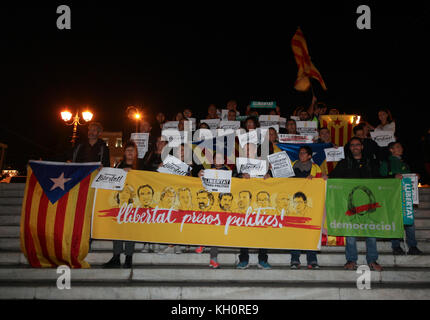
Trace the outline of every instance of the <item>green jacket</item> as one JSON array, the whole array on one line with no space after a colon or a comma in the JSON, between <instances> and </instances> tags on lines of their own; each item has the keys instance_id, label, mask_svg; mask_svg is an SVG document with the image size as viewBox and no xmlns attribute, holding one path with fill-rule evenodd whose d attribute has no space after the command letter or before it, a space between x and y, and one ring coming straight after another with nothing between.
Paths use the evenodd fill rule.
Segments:
<instances>
[{"instance_id":1,"label":"green jacket","mask_svg":"<svg viewBox=\"0 0 430 320\"><path fill-rule=\"evenodd\" d=\"M396 174L409 173L411 172L409 167L407 164L397 157L390 155L387 160L383 161L380 166L380 172L381 176L386 176L391 177L395 175Z\"/></svg>"}]
</instances>

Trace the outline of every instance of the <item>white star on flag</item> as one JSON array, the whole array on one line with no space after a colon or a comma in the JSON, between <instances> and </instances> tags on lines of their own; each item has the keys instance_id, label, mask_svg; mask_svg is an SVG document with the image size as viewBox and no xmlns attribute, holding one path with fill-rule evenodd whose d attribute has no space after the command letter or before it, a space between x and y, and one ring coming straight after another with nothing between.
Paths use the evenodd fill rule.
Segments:
<instances>
[{"instance_id":1,"label":"white star on flag","mask_svg":"<svg viewBox=\"0 0 430 320\"><path fill-rule=\"evenodd\" d=\"M62 172L60 176L57 178L50 178L54 183L50 190L51 191L59 187L60 188L64 191L65 190L64 185L67 182L73 179L69 178L64 178L64 172Z\"/></svg>"}]
</instances>

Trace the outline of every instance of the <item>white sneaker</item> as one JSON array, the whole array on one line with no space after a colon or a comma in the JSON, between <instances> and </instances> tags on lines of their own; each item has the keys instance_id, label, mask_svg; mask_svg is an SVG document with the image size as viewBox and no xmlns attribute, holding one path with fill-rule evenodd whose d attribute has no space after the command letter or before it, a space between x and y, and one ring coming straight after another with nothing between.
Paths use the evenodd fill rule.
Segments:
<instances>
[{"instance_id":1,"label":"white sneaker","mask_svg":"<svg viewBox=\"0 0 430 320\"><path fill-rule=\"evenodd\" d=\"M143 250L142 248L141 252L146 253L148 253L150 250L150 245L149 243L145 243L143 246Z\"/></svg>"},{"instance_id":2,"label":"white sneaker","mask_svg":"<svg viewBox=\"0 0 430 320\"><path fill-rule=\"evenodd\" d=\"M170 254L175 253L175 247L173 246L168 246L164 249L159 251L158 253L161 254Z\"/></svg>"}]
</instances>

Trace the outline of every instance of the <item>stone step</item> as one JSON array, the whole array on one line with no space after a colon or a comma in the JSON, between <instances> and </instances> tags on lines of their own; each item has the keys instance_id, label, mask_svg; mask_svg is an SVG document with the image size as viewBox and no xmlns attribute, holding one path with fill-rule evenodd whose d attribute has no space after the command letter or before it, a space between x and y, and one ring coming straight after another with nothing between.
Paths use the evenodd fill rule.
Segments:
<instances>
[{"instance_id":1,"label":"stone step","mask_svg":"<svg viewBox=\"0 0 430 320\"><path fill-rule=\"evenodd\" d=\"M0 198L13 197L17 197L23 199L24 195L24 190L14 190L0 189Z\"/></svg>"},{"instance_id":2,"label":"stone step","mask_svg":"<svg viewBox=\"0 0 430 320\"><path fill-rule=\"evenodd\" d=\"M135 252L133 256L133 262L135 266L161 266L159 265L174 267L178 265L198 266L206 268L209 262L209 254L184 253L182 254L164 254ZM378 263L385 267L409 267L430 268L430 255L410 256L394 256L391 254L379 254ZM317 257L319 265L323 267L341 267L346 263L344 251L341 253L319 253ZM24 255L19 252L0 252L0 265L29 265ZM100 266L108 261L112 256L112 252L90 252L85 260L94 267ZM268 253L269 263L273 266L279 266L288 267L290 264L291 255L288 253ZM223 266L234 267L239 260L239 252L234 253L218 253L218 262ZM250 265L257 265L258 261L258 257L257 253L250 253ZM357 263L366 265L365 254L360 254ZM300 260L304 269L306 266L306 254L302 254ZM121 255L122 262L124 262L124 255Z\"/></svg>"},{"instance_id":3,"label":"stone step","mask_svg":"<svg viewBox=\"0 0 430 320\"><path fill-rule=\"evenodd\" d=\"M20 224L21 216L19 215L0 215L0 226L19 226Z\"/></svg>"},{"instance_id":4,"label":"stone step","mask_svg":"<svg viewBox=\"0 0 430 320\"><path fill-rule=\"evenodd\" d=\"M25 183L0 183L0 192L6 190L4 191L17 190L24 191L25 189Z\"/></svg>"},{"instance_id":5,"label":"stone step","mask_svg":"<svg viewBox=\"0 0 430 320\"><path fill-rule=\"evenodd\" d=\"M430 238L430 229L426 228L416 228L416 233L415 231L416 237L416 239L423 240L429 240Z\"/></svg>"},{"instance_id":6,"label":"stone step","mask_svg":"<svg viewBox=\"0 0 430 320\"><path fill-rule=\"evenodd\" d=\"M414 217L417 218L430 218L430 209L428 209L416 208L415 210Z\"/></svg>"},{"instance_id":7,"label":"stone step","mask_svg":"<svg viewBox=\"0 0 430 320\"><path fill-rule=\"evenodd\" d=\"M430 201L421 201L421 198L420 201L418 205L418 208L429 209L430 209Z\"/></svg>"},{"instance_id":8,"label":"stone step","mask_svg":"<svg viewBox=\"0 0 430 320\"><path fill-rule=\"evenodd\" d=\"M255 267L244 270L226 267L216 270L192 266L177 265L173 267L155 266L135 267L131 269L104 269L96 268L71 270L71 280L73 286L73 281L116 281L121 282L125 281L188 282L214 282L219 281L250 282L275 282L279 284L298 283L310 283L315 286L318 282L327 283L349 283L355 285L359 275L354 271L343 270L343 268L323 268L319 270L291 270L287 268L275 267L270 270L261 270ZM407 283L411 285L415 283L426 284L430 287L430 270L423 268L410 268L406 270L391 268L387 268L381 272L371 272L371 282L375 284L380 283ZM59 276L56 268L41 269L31 268L22 268L16 267L0 267L0 283L7 282L52 281L54 286Z\"/></svg>"},{"instance_id":9,"label":"stone step","mask_svg":"<svg viewBox=\"0 0 430 320\"><path fill-rule=\"evenodd\" d=\"M3 215L21 215L21 204L19 205L0 205L0 216Z\"/></svg>"},{"instance_id":10,"label":"stone step","mask_svg":"<svg viewBox=\"0 0 430 320\"><path fill-rule=\"evenodd\" d=\"M20 236L20 227L18 226L0 226L0 238L11 238L15 237L16 238Z\"/></svg>"},{"instance_id":11,"label":"stone step","mask_svg":"<svg viewBox=\"0 0 430 320\"><path fill-rule=\"evenodd\" d=\"M11 251L20 252L20 238L16 237L14 238L0 238L0 251ZM106 251L111 251L113 247L112 241L97 240L93 240L91 244L91 252ZM379 239L377 244L378 252L381 253L392 253L391 245L391 241L387 240ZM344 246L322 246L321 252L333 253L338 252L343 253L345 250ZM418 241L418 248L425 253L430 253L430 241ZM357 249L359 253L366 252L365 245L365 241L357 240ZM219 252L236 252L239 250L235 248L219 248ZM143 249L143 243L136 243L135 248L136 252L137 252ZM195 250L196 246L191 246L190 251L192 252ZM269 250L269 252L279 252L279 250ZM209 248L204 248L205 252L208 252ZM254 252L256 250L251 249L250 252ZM404 247L403 242L402 242L401 246Z\"/></svg>"},{"instance_id":12,"label":"stone step","mask_svg":"<svg viewBox=\"0 0 430 320\"><path fill-rule=\"evenodd\" d=\"M422 201L426 201L424 202L430 201L430 193L420 193L419 196L419 200Z\"/></svg>"},{"instance_id":13,"label":"stone step","mask_svg":"<svg viewBox=\"0 0 430 320\"><path fill-rule=\"evenodd\" d=\"M222 281L206 283L192 283L148 282L124 281L120 284L113 282L72 282L70 289L59 290L53 281L34 283L3 283L0 292L0 299L33 299L56 300L155 300L212 300L216 301L223 300L241 300L245 299L252 300L341 300L426 300L430 299L430 289L426 285L413 287L403 284L396 284L395 288L392 284L371 284L371 290L358 290L355 284L321 284L311 285L304 283L279 284L275 283L235 283ZM214 312L214 308L209 309L208 314Z\"/></svg>"},{"instance_id":14,"label":"stone step","mask_svg":"<svg viewBox=\"0 0 430 320\"><path fill-rule=\"evenodd\" d=\"M21 197L0 197L0 206L5 205L22 205L23 198Z\"/></svg>"}]
</instances>

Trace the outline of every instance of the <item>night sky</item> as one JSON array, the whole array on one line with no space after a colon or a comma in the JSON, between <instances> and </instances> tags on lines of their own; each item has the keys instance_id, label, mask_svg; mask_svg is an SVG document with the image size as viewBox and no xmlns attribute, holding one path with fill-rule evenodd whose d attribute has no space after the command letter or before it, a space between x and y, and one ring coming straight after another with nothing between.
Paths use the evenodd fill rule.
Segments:
<instances>
[{"instance_id":1,"label":"night sky","mask_svg":"<svg viewBox=\"0 0 430 320\"><path fill-rule=\"evenodd\" d=\"M297 70L290 43L298 25L302 28L314 64L321 74L328 88L326 93L316 86L316 94L319 99L347 114L356 113L363 115L372 125L377 125L377 108L386 107L392 111L400 140L406 143L406 153L411 163L419 170L419 139L430 126L428 118L429 44L430 11L409 1L400 5L369 2L341 4L312 3L307 1L300 6L234 5L211 2L173 7L165 2L157 8L118 1L89 6L82 3L64 1L48 5L35 7L27 6L1 7L1 106L0 141L9 145L6 156L6 165L22 170L29 159L54 159L68 147L72 128L64 124L58 113L67 105L73 110L87 106L95 113L94 120L102 122L106 131L130 131L133 125L126 117L125 110L128 105L142 105L148 117L161 110L171 117L188 106L199 117L205 117L208 105L213 102L222 109L229 99L237 99L242 114L251 100L276 101L281 107L283 116L289 115L297 105L310 104L311 94L296 92L293 87ZM71 30L58 30L56 9L61 3L71 7ZM368 4L371 9L371 30L357 30L358 4Z\"/></svg>"}]
</instances>

